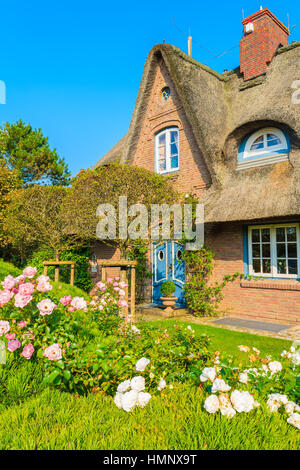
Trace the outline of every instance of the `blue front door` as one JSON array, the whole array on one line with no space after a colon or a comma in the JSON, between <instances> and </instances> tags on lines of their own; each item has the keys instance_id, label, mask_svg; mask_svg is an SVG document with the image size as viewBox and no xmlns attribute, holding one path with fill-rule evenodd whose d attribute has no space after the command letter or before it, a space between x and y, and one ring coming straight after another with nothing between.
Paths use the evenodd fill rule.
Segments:
<instances>
[{"instance_id":1,"label":"blue front door","mask_svg":"<svg viewBox=\"0 0 300 470\"><path fill-rule=\"evenodd\" d=\"M183 251L182 245L175 241L165 241L152 244L152 302L158 304L162 304L160 288L163 282L167 280L170 280L174 282L176 286L176 291L174 295L178 298L176 304L178 306L185 306L185 301L183 292L183 288L185 281L185 264L182 259Z\"/></svg>"}]
</instances>

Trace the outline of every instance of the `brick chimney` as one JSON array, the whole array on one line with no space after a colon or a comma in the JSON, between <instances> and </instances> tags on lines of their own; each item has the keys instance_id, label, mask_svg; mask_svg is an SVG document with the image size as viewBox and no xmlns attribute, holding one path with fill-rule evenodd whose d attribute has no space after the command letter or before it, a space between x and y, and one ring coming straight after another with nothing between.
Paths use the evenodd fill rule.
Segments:
<instances>
[{"instance_id":1,"label":"brick chimney","mask_svg":"<svg viewBox=\"0 0 300 470\"><path fill-rule=\"evenodd\" d=\"M246 80L252 79L266 73L268 65L274 56L278 47L288 45L289 30L266 8L259 11L243 20L244 36L240 42L240 70Z\"/></svg>"}]
</instances>

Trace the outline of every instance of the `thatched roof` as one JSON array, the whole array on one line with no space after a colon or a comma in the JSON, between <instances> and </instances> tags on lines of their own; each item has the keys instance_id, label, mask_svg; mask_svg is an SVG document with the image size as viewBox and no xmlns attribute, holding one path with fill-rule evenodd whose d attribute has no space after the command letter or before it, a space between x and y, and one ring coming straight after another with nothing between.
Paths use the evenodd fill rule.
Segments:
<instances>
[{"instance_id":1,"label":"thatched roof","mask_svg":"<svg viewBox=\"0 0 300 470\"><path fill-rule=\"evenodd\" d=\"M299 214L300 172L300 106L292 103L292 82L300 78L300 42L280 49L269 66L266 76L244 83L238 69L228 73L220 74L194 60L173 46L165 44L155 46L150 52L145 65L137 99L128 134L95 165L105 164L118 158L124 163L132 163L139 133L154 79L156 61L164 60L193 131L197 142L209 170L213 183L203 200L206 206L206 221L213 222L246 220ZM292 146L289 161L240 171L236 171L237 161L237 150L242 139L250 132L262 126L274 126L282 128L289 134Z\"/></svg>"},{"instance_id":2,"label":"thatched roof","mask_svg":"<svg viewBox=\"0 0 300 470\"><path fill-rule=\"evenodd\" d=\"M93 169L95 169L100 166L107 165L111 163L118 161L122 161L121 160L123 156L126 144L128 134L126 134L123 138L119 140L115 146L100 159L93 167Z\"/></svg>"}]
</instances>

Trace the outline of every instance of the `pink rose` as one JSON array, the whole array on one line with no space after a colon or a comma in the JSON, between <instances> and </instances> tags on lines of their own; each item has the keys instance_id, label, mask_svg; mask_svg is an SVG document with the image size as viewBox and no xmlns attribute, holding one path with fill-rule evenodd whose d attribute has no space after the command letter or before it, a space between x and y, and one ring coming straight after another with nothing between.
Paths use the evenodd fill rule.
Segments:
<instances>
[{"instance_id":1,"label":"pink rose","mask_svg":"<svg viewBox=\"0 0 300 470\"><path fill-rule=\"evenodd\" d=\"M113 279L112 278L108 278L107 281L107 283L111 283L109 284L113 283Z\"/></svg>"},{"instance_id":2,"label":"pink rose","mask_svg":"<svg viewBox=\"0 0 300 470\"><path fill-rule=\"evenodd\" d=\"M9 341L8 344L7 348L10 352L14 352L17 349L21 347L21 345L20 341L16 340L11 340L13 341Z\"/></svg>"},{"instance_id":3,"label":"pink rose","mask_svg":"<svg viewBox=\"0 0 300 470\"><path fill-rule=\"evenodd\" d=\"M13 276L9 275L5 277L3 282L2 283L3 288L6 290L11 290L14 286L16 281L15 280Z\"/></svg>"},{"instance_id":4,"label":"pink rose","mask_svg":"<svg viewBox=\"0 0 300 470\"><path fill-rule=\"evenodd\" d=\"M11 333L9 334L10 333L6 334L7 341L8 340L14 340L15 338L15 333Z\"/></svg>"},{"instance_id":5,"label":"pink rose","mask_svg":"<svg viewBox=\"0 0 300 470\"><path fill-rule=\"evenodd\" d=\"M120 277L115 277L115 280L118 281L120 280Z\"/></svg>"},{"instance_id":6,"label":"pink rose","mask_svg":"<svg viewBox=\"0 0 300 470\"><path fill-rule=\"evenodd\" d=\"M20 321L17 325L21 328L25 327L27 324L27 322L25 321Z\"/></svg>"},{"instance_id":7,"label":"pink rose","mask_svg":"<svg viewBox=\"0 0 300 470\"><path fill-rule=\"evenodd\" d=\"M23 295L18 293L18 294L15 295L15 301L14 306L18 308L23 308L32 300L32 296L30 295Z\"/></svg>"},{"instance_id":8,"label":"pink rose","mask_svg":"<svg viewBox=\"0 0 300 470\"><path fill-rule=\"evenodd\" d=\"M119 300L118 303L119 306L122 307L128 307L128 305L126 301L124 300Z\"/></svg>"},{"instance_id":9,"label":"pink rose","mask_svg":"<svg viewBox=\"0 0 300 470\"><path fill-rule=\"evenodd\" d=\"M27 267L23 270L23 275L28 278L32 278L36 275L37 271L37 268L29 266Z\"/></svg>"},{"instance_id":10,"label":"pink rose","mask_svg":"<svg viewBox=\"0 0 300 470\"><path fill-rule=\"evenodd\" d=\"M34 291L34 285L32 283L28 282L24 283L19 286L19 294L26 296L31 295Z\"/></svg>"},{"instance_id":11,"label":"pink rose","mask_svg":"<svg viewBox=\"0 0 300 470\"><path fill-rule=\"evenodd\" d=\"M68 309L69 312L74 312L76 310L75 307L69 306Z\"/></svg>"},{"instance_id":12,"label":"pink rose","mask_svg":"<svg viewBox=\"0 0 300 470\"><path fill-rule=\"evenodd\" d=\"M1 307L7 303L11 300L13 296L13 292L5 290L4 291L0 291L0 307Z\"/></svg>"},{"instance_id":13,"label":"pink rose","mask_svg":"<svg viewBox=\"0 0 300 470\"><path fill-rule=\"evenodd\" d=\"M76 297L73 298L71 302L71 306L75 308L77 310L79 310L87 308L87 304L84 298L76 296Z\"/></svg>"},{"instance_id":14,"label":"pink rose","mask_svg":"<svg viewBox=\"0 0 300 470\"><path fill-rule=\"evenodd\" d=\"M62 357L62 351L58 344L53 344L45 349L43 353L43 355L49 359L50 360L60 360Z\"/></svg>"},{"instance_id":15,"label":"pink rose","mask_svg":"<svg viewBox=\"0 0 300 470\"><path fill-rule=\"evenodd\" d=\"M33 354L35 350L32 344L30 343L24 347L22 352L21 355L22 356L28 360L30 359Z\"/></svg>"},{"instance_id":16,"label":"pink rose","mask_svg":"<svg viewBox=\"0 0 300 470\"><path fill-rule=\"evenodd\" d=\"M8 333L9 329L10 331L10 326L8 321L0 320L0 336L2 336L4 334Z\"/></svg>"},{"instance_id":17,"label":"pink rose","mask_svg":"<svg viewBox=\"0 0 300 470\"><path fill-rule=\"evenodd\" d=\"M37 290L41 292L45 293L51 290L52 290L53 286L47 281L39 281L36 287Z\"/></svg>"},{"instance_id":18,"label":"pink rose","mask_svg":"<svg viewBox=\"0 0 300 470\"><path fill-rule=\"evenodd\" d=\"M55 303L54 303L49 299L44 299L38 303L37 306L39 310L39 312L42 316L49 315L53 312L53 310L57 307Z\"/></svg>"},{"instance_id":19,"label":"pink rose","mask_svg":"<svg viewBox=\"0 0 300 470\"><path fill-rule=\"evenodd\" d=\"M60 303L65 306L70 304L72 300L72 297L70 296L65 296L60 299Z\"/></svg>"},{"instance_id":20,"label":"pink rose","mask_svg":"<svg viewBox=\"0 0 300 470\"><path fill-rule=\"evenodd\" d=\"M41 276L38 276L36 280L38 282L36 283L43 282L49 282L50 280L50 278L49 277L44 275L39 275Z\"/></svg>"}]
</instances>

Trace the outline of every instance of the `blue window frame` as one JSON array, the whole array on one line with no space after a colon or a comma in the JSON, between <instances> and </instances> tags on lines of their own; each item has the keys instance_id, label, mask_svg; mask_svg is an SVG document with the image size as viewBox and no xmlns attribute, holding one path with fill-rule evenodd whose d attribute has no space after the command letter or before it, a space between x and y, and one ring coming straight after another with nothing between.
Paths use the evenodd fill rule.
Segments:
<instances>
[{"instance_id":1,"label":"blue window frame","mask_svg":"<svg viewBox=\"0 0 300 470\"><path fill-rule=\"evenodd\" d=\"M158 173L167 173L179 170L179 131L177 127L170 127L156 134L155 139L155 171Z\"/></svg>"},{"instance_id":2,"label":"blue window frame","mask_svg":"<svg viewBox=\"0 0 300 470\"><path fill-rule=\"evenodd\" d=\"M238 164L237 169L240 170L240 169L276 163L288 160L290 149L290 143L287 135L283 130L271 127L269 128L263 128L247 137L242 143L239 149L238 158Z\"/></svg>"}]
</instances>

